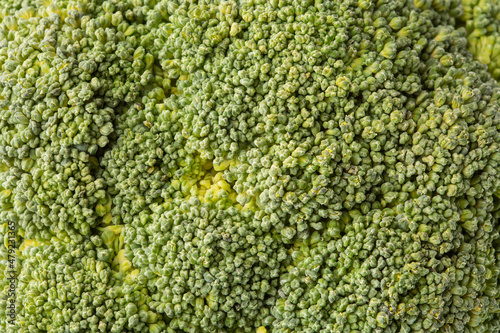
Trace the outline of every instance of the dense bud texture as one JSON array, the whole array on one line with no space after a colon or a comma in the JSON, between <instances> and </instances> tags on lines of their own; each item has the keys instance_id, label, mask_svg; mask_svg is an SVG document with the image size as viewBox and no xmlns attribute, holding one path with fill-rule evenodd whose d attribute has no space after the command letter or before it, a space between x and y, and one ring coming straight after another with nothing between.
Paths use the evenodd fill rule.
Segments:
<instances>
[{"instance_id":1,"label":"dense bud texture","mask_svg":"<svg viewBox=\"0 0 500 333\"><path fill-rule=\"evenodd\" d=\"M183 1L162 0L10 1L0 4L0 231L3 240L0 249L0 331L29 333L130 332L255 332L260 333L401 332L500 333L500 226L500 88L496 79L500 78L500 7L492 0L380 0L309 0ZM8 324L9 285L6 278L13 264L18 277L16 325ZM8 260L11 238L16 240L15 263ZM9 235L9 225L16 225L15 236Z\"/></svg>"},{"instance_id":2,"label":"dense bud texture","mask_svg":"<svg viewBox=\"0 0 500 333\"><path fill-rule=\"evenodd\" d=\"M500 80L500 5L497 1L479 0L462 0L463 6L463 15L460 19L464 22L468 32L468 49L473 53L474 58L487 65L490 72L495 79Z\"/></svg>"}]
</instances>

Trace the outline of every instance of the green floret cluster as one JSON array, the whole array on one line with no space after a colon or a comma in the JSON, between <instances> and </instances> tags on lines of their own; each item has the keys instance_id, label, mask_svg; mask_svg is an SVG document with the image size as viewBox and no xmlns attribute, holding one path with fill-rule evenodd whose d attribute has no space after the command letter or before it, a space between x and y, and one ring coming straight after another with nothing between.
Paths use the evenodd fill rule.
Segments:
<instances>
[{"instance_id":1,"label":"green floret cluster","mask_svg":"<svg viewBox=\"0 0 500 333\"><path fill-rule=\"evenodd\" d=\"M113 120L117 111L125 104L138 98L150 78L147 67L152 65L152 56L147 57L141 43L141 31L123 20L121 12L112 14L113 4L99 6L95 3L54 3L36 6L36 1L30 7L20 9L3 18L1 35L2 43L1 55L2 71L1 155L10 172L2 173L4 188L10 191L14 201L13 208L19 220L18 224L28 238L40 237L48 239L52 233L61 238L75 238L91 235L91 228L98 224L99 217L95 208L106 196L106 182L98 173L99 165L98 152L109 143L109 136L114 130ZM128 5L122 5L124 12ZM140 76L145 76L143 83Z\"/></svg>"},{"instance_id":2,"label":"green floret cluster","mask_svg":"<svg viewBox=\"0 0 500 333\"><path fill-rule=\"evenodd\" d=\"M54 241L48 245L44 244L34 247L30 247L23 251L23 265L19 278L19 292L23 294L23 300L26 304L18 314L18 320L26 325L27 332L136 332L144 331L144 327L148 327L148 332L155 332L154 327L160 316L148 310L151 299L133 278L120 279L119 273L112 270L112 250L104 249L101 237L93 236L86 243L77 245Z\"/></svg>"},{"instance_id":3,"label":"green floret cluster","mask_svg":"<svg viewBox=\"0 0 500 333\"><path fill-rule=\"evenodd\" d=\"M473 54L475 58L488 66L490 72L495 79L500 80L500 5L497 1L481 0L462 0L464 13L461 19L464 22L468 32L468 48Z\"/></svg>"},{"instance_id":4,"label":"green floret cluster","mask_svg":"<svg viewBox=\"0 0 500 333\"><path fill-rule=\"evenodd\" d=\"M277 295L280 275L280 263L287 259L287 252L271 231L261 229L263 215L255 215L249 210L240 212L234 207L217 209L213 203L203 205L197 197L192 197L187 201L177 200L153 208L154 214L139 214L139 218L125 226L123 233L126 246L125 255L140 272L138 279L142 279L150 292L153 300L152 306L159 312L173 319L170 323L170 329L186 331L197 331L200 327L207 331L218 331L222 324L226 327L252 327L254 321L269 326L274 320L269 311Z\"/></svg>"},{"instance_id":5,"label":"green floret cluster","mask_svg":"<svg viewBox=\"0 0 500 333\"><path fill-rule=\"evenodd\" d=\"M0 331L28 333L132 332L149 333L201 332L314 333L451 332L500 333L500 92L497 53L498 6L493 1L427 0L239 0L45 0L8 0L0 6ZM12 322L8 315L10 270L17 272L16 319ZM8 232L16 225L14 237Z\"/></svg>"}]
</instances>

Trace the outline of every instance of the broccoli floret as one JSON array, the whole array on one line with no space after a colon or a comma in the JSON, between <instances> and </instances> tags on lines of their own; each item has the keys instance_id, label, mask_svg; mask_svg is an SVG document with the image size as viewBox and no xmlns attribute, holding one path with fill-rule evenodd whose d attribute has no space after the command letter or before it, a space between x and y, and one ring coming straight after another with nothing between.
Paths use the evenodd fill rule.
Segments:
<instances>
[{"instance_id":1,"label":"broccoli floret","mask_svg":"<svg viewBox=\"0 0 500 333\"><path fill-rule=\"evenodd\" d=\"M170 319L169 327L174 330L196 330L213 331L239 328L249 332L262 325L270 325L273 321L270 311L275 299L280 275L280 263L287 259L286 250L282 247L278 237L271 232L263 230L261 226L264 222L248 210L239 212L236 207L222 208L220 202L202 203L196 196L188 200L177 199L155 207L155 213L151 214L140 213L138 218L124 227L125 255L140 272L138 278L151 293L156 311L163 313Z\"/></svg>"},{"instance_id":2,"label":"broccoli floret","mask_svg":"<svg viewBox=\"0 0 500 333\"><path fill-rule=\"evenodd\" d=\"M103 248L103 240L98 236L93 236L82 244L65 243L55 239L46 244L25 244L21 255L22 267L18 285L18 302L23 305L17 314L18 332L60 332L61 330L69 332L150 332L150 326L166 327L159 315L150 308L152 300L147 291L138 284L134 273L113 269L111 254L112 250Z\"/></svg>"},{"instance_id":3,"label":"broccoli floret","mask_svg":"<svg viewBox=\"0 0 500 333\"><path fill-rule=\"evenodd\" d=\"M487 65L490 72L495 79L500 80L500 5L497 1L485 0L462 0L463 6L463 14L460 19L464 22L468 32L468 49L473 53L474 58Z\"/></svg>"},{"instance_id":4,"label":"broccoli floret","mask_svg":"<svg viewBox=\"0 0 500 333\"><path fill-rule=\"evenodd\" d=\"M91 228L96 227L101 217L96 209L106 197L106 184L99 171L99 157L112 136L115 126L113 121L120 110L139 98L153 80L153 57L144 48L143 31L123 19L122 11L130 10L131 3L113 5L110 1L98 6L96 2L80 3L59 1L51 2L34 2L28 7L14 11L3 17L0 27L0 37L3 42L1 58L2 112L0 123L1 160L9 169L2 174L3 187L14 197L14 209L19 219L18 223L27 238L40 237L47 239L54 236L79 240L82 235L91 235Z\"/></svg>"}]
</instances>

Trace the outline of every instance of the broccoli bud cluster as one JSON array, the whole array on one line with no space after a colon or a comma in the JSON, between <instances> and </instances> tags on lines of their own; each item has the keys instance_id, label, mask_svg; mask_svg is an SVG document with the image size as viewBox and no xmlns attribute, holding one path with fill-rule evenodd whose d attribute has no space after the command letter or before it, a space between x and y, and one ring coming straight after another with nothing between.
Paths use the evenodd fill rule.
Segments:
<instances>
[{"instance_id":1,"label":"broccoli bud cluster","mask_svg":"<svg viewBox=\"0 0 500 333\"><path fill-rule=\"evenodd\" d=\"M169 332L306 332L458 332L481 333L499 332L500 214L500 93L496 44L498 7L493 1L427 0L374 1L370 0L222 0L142 0L28 1L10 0L0 4L0 189L1 278L7 270L8 222L16 224L20 311L14 328L0 317L0 328L10 332ZM0 305L8 304L8 284L1 282Z\"/></svg>"}]
</instances>

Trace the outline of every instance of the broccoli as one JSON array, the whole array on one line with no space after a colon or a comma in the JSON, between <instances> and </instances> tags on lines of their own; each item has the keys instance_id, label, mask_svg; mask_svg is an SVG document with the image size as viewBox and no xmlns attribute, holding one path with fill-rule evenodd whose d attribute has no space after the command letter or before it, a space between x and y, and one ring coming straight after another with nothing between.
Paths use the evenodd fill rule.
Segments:
<instances>
[{"instance_id":1,"label":"broccoli","mask_svg":"<svg viewBox=\"0 0 500 333\"><path fill-rule=\"evenodd\" d=\"M468 49L473 53L474 57L484 64L488 65L489 70L493 77L498 80L500 79L500 6L497 1L477 0L463 0L463 14L460 21L464 22L468 32Z\"/></svg>"},{"instance_id":2,"label":"broccoli","mask_svg":"<svg viewBox=\"0 0 500 333\"><path fill-rule=\"evenodd\" d=\"M93 236L84 244L70 244L53 239L47 244L27 244L22 254L24 258L18 284L19 302L24 304L16 319L24 325L19 332L126 332L154 332L153 327L167 327L158 314L150 310L151 298L146 291L136 282L137 276L136 272L125 273L113 270L112 250L103 248L103 240L98 236Z\"/></svg>"},{"instance_id":3,"label":"broccoli","mask_svg":"<svg viewBox=\"0 0 500 333\"><path fill-rule=\"evenodd\" d=\"M498 34L498 7L493 1L429 0L242 0L51 0L10 0L0 4L0 235L0 327L7 332L139 332L143 333L206 332L308 333L317 332L500 332L500 165L500 86L495 38ZM11 247L8 229L16 224L17 317L14 326L8 321L6 305L11 301L7 276Z\"/></svg>"}]
</instances>

